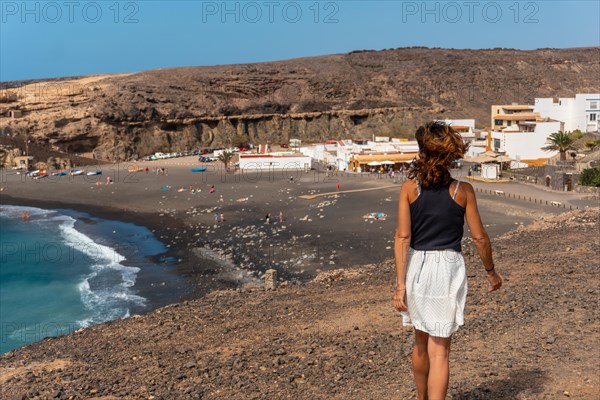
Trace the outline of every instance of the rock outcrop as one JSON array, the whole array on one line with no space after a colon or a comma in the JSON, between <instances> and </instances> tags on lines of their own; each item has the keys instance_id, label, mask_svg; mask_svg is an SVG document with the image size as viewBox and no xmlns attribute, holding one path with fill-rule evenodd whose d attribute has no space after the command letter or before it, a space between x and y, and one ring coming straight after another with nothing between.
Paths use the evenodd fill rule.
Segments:
<instances>
[{"instance_id":1,"label":"rock outcrop","mask_svg":"<svg viewBox=\"0 0 600 400\"><path fill-rule=\"evenodd\" d=\"M50 145L68 154L78 154L102 160L130 160L158 151L169 152L201 147L214 147L247 143L282 143L297 137L307 142L333 138L353 138L377 136L409 136L418 124L430 118L476 118L479 127L489 126L491 104L532 103L535 97L565 97L584 92L597 92L598 60L600 47L588 48L523 51L509 49L471 50L408 48L378 51L360 51L351 53L256 64L165 69L129 74L93 76L45 81L4 83L0 96L0 129L8 131L26 131L37 143ZM21 111L22 117L11 118L10 111Z\"/></svg>"}]
</instances>

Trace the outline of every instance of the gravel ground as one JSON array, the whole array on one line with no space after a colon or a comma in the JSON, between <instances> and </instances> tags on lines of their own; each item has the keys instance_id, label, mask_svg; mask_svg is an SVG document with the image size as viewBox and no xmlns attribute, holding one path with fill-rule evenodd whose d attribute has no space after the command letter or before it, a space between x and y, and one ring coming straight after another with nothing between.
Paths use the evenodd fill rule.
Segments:
<instances>
[{"instance_id":1,"label":"gravel ground","mask_svg":"<svg viewBox=\"0 0 600 400\"><path fill-rule=\"evenodd\" d=\"M167 306L145 315L107 323L58 338L47 339L0 357L0 398L5 399L342 399L412 399L416 394L409 363L413 332L402 327L399 315L392 309L393 260L358 268L325 272L308 284L284 284L275 291L242 289L214 292L204 298ZM600 323L597 317L599 294L599 208L575 211L544 218L495 240L496 266L506 280L502 290L488 295L484 273L468 241L464 242L469 280L466 323L453 337L449 399L597 399L600 386L598 354L600 347Z\"/></svg>"}]
</instances>

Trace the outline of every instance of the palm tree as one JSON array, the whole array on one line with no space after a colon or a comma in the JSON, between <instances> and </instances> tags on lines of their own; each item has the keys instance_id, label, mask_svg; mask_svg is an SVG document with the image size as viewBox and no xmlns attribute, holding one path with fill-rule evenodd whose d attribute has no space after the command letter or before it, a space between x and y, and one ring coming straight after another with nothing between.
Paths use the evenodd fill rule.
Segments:
<instances>
[{"instance_id":1,"label":"palm tree","mask_svg":"<svg viewBox=\"0 0 600 400\"><path fill-rule=\"evenodd\" d=\"M225 169L228 170L229 168L229 164L231 160L234 155L234 153L229 151L222 151L217 158L220 161L225 165Z\"/></svg>"},{"instance_id":2,"label":"palm tree","mask_svg":"<svg viewBox=\"0 0 600 400\"><path fill-rule=\"evenodd\" d=\"M566 161L566 152L569 150L574 149L574 138L567 132L558 131L558 132L553 133L548 137L546 141L547 145L541 149L548 152L551 151L559 151L560 155L560 161Z\"/></svg>"},{"instance_id":3,"label":"palm tree","mask_svg":"<svg viewBox=\"0 0 600 400\"><path fill-rule=\"evenodd\" d=\"M588 149L590 151L594 151L600 148L600 140L589 140L585 145Z\"/></svg>"}]
</instances>

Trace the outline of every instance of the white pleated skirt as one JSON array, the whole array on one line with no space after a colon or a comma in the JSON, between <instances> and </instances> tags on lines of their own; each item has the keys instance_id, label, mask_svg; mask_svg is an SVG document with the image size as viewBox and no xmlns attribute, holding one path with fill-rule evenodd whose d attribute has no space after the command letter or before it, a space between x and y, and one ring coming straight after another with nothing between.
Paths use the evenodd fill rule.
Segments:
<instances>
[{"instance_id":1,"label":"white pleated skirt","mask_svg":"<svg viewBox=\"0 0 600 400\"><path fill-rule=\"evenodd\" d=\"M467 281L464 260L462 254L453 250L416 250L409 248L408 255L405 286L406 286L407 305L408 311L401 313L404 326L412 326L416 329L437 337L449 337L464 324L464 310L467 292Z\"/></svg>"}]
</instances>

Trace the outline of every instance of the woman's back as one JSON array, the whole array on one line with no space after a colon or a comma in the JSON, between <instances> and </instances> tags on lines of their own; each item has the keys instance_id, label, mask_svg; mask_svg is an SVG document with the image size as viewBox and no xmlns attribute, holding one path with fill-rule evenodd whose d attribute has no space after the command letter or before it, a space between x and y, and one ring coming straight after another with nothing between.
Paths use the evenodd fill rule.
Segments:
<instances>
[{"instance_id":1,"label":"woman's back","mask_svg":"<svg viewBox=\"0 0 600 400\"><path fill-rule=\"evenodd\" d=\"M434 188L417 188L419 195L410 205L411 225L411 238L410 247L416 250L444 250L449 249L461 252L461 242L463 235L465 208L458 204L455 200L460 185L458 181L449 180L447 183Z\"/></svg>"}]
</instances>

